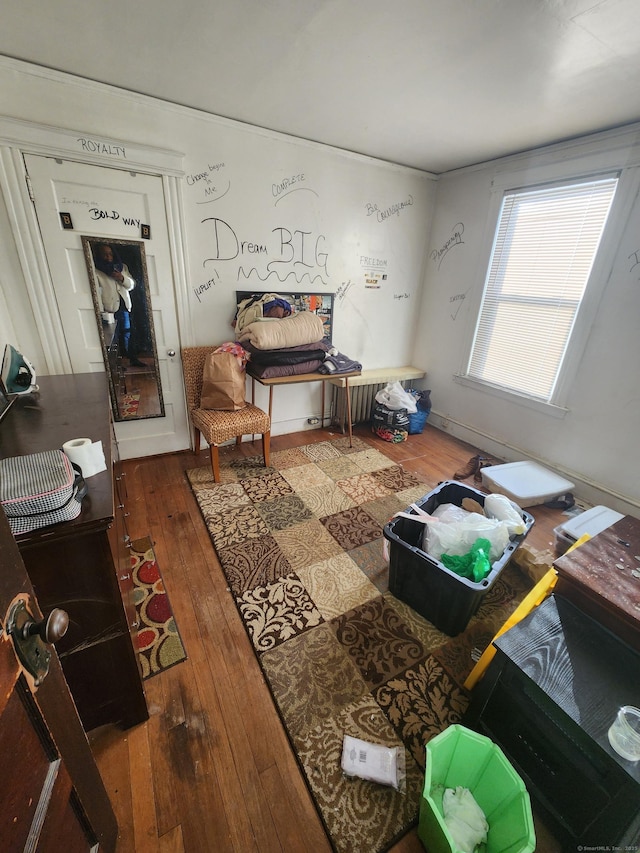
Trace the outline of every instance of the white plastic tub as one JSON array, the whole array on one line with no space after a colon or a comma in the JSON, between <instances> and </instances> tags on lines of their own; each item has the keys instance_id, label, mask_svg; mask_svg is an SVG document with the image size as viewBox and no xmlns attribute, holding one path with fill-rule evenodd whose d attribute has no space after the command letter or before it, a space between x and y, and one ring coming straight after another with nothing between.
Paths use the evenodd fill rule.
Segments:
<instances>
[{"instance_id":1,"label":"white plastic tub","mask_svg":"<svg viewBox=\"0 0 640 853\"><path fill-rule=\"evenodd\" d=\"M624 517L621 513L602 505L598 505L566 521L554 528L556 554L561 555L584 534L593 537Z\"/></svg>"},{"instance_id":2,"label":"white plastic tub","mask_svg":"<svg viewBox=\"0 0 640 853\"><path fill-rule=\"evenodd\" d=\"M534 462L526 461L521 461L482 468L481 472L483 484L492 492L504 494L515 502L522 508L540 504L566 494L574 488L574 484L557 474Z\"/></svg>"}]
</instances>

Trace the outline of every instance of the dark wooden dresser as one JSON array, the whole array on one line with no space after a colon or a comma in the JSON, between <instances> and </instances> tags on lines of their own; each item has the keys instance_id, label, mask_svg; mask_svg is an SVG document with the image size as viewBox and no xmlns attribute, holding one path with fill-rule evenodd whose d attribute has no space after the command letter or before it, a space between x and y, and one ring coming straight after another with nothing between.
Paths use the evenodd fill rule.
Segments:
<instances>
[{"instance_id":1,"label":"dark wooden dresser","mask_svg":"<svg viewBox=\"0 0 640 853\"><path fill-rule=\"evenodd\" d=\"M497 653L474 691L464 723L486 735L501 746L522 777L534 802L566 850L637 850L640 839L640 762L630 762L620 757L609 744L607 731L621 705L640 705L640 654L557 593L544 601L531 614L494 641Z\"/></svg>"},{"instance_id":2,"label":"dark wooden dresser","mask_svg":"<svg viewBox=\"0 0 640 853\"><path fill-rule=\"evenodd\" d=\"M102 443L108 470L87 478L88 491L79 518L16 536L20 551L44 614L57 607L66 611L70 617L68 632L55 646L85 730L111 723L126 729L149 718L134 640L136 623L126 524L126 489L117 458L117 448L112 429L107 383L103 373L39 377L40 392L17 399L0 426L0 457L4 458L59 448L69 439L85 437Z\"/></svg>"}]
</instances>

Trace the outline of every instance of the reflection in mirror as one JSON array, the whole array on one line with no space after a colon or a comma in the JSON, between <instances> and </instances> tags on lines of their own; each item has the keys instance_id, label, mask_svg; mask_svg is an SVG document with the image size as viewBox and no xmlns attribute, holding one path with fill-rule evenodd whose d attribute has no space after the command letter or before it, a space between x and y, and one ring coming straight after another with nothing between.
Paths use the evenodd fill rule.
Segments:
<instances>
[{"instance_id":1,"label":"reflection in mirror","mask_svg":"<svg viewBox=\"0 0 640 853\"><path fill-rule=\"evenodd\" d=\"M82 241L110 391L114 420L122 421L165 416L160 379L144 247L143 242L82 236Z\"/></svg>"}]
</instances>

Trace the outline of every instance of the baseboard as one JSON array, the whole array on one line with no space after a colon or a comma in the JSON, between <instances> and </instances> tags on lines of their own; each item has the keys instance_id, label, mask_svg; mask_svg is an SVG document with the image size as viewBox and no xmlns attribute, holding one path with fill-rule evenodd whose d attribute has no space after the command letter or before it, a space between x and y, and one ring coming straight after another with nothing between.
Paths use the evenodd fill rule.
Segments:
<instances>
[{"instance_id":1,"label":"baseboard","mask_svg":"<svg viewBox=\"0 0 640 853\"><path fill-rule=\"evenodd\" d=\"M506 462L525 460L537 462L545 467L553 470L575 483L574 495L580 500L590 505L604 505L619 512L637 517L640 509L640 502L632 497L617 492L599 483L590 481L578 472L569 469L530 454L520 448L497 440L493 437L440 413L432 410L429 417L429 424L434 427L474 446L481 450Z\"/></svg>"}]
</instances>

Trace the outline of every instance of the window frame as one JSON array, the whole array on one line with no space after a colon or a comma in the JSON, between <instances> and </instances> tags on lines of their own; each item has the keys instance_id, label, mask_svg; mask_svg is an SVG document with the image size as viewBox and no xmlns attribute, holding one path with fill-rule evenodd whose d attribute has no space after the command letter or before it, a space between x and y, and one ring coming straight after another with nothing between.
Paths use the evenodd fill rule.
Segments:
<instances>
[{"instance_id":1,"label":"window frame","mask_svg":"<svg viewBox=\"0 0 640 853\"><path fill-rule=\"evenodd\" d=\"M462 385L558 418L564 417L568 413L567 401L586 346L590 330L612 271L618 245L623 233L625 219L628 215L640 185L638 166L623 168L616 164L597 169L584 169L573 171L564 163L564 169L558 169L558 163L551 169L535 169L519 174L499 174L492 182L483 244L485 263L478 270L468 317L467 344L464 348L460 369L453 376L454 381ZM618 182L603 233L567 344L566 351L551 398L547 401L516 390L507 388L467 374L484 299L484 295L505 196L509 194L588 182L607 178L617 178Z\"/></svg>"}]
</instances>

